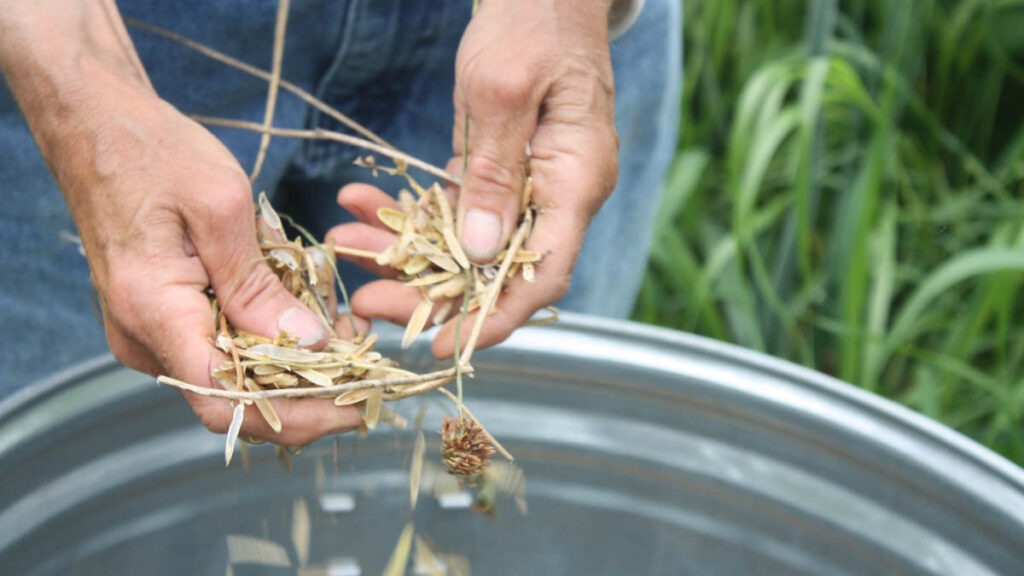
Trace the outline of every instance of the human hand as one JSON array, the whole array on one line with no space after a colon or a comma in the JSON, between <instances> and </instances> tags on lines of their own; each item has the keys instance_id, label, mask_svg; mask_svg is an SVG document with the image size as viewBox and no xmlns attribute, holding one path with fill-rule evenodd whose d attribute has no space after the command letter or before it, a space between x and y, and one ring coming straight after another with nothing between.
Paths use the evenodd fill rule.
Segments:
<instances>
[{"instance_id":1,"label":"human hand","mask_svg":"<svg viewBox=\"0 0 1024 576\"><path fill-rule=\"evenodd\" d=\"M591 219L611 192L617 177L617 138L614 126L614 91L607 36L608 2L561 2L490 0L483 3L464 34L456 62L454 154L448 168L452 174L462 174L463 184L458 193L458 233L465 253L478 264L492 261L516 229L527 163L533 183L532 198L538 213L526 248L546 255L532 284L519 277L511 280L494 313L485 324L478 343L481 347L501 342L536 311L558 300L568 290L572 269ZM334 228L327 237L337 244L377 251L389 244L393 237L376 221L375 208L390 203L380 192L364 185L354 185L341 190L338 201L363 221ZM352 295L352 308L359 315L405 323L421 297L419 291L385 279L367 285ZM433 353L440 358L453 355L456 323L449 321L434 339Z\"/></svg>"},{"instance_id":2,"label":"human hand","mask_svg":"<svg viewBox=\"0 0 1024 576\"><path fill-rule=\"evenodd\" d=\"M3 45L3 69L75 219L101 304L108 343L115 356L127 366L152 374L166 374L201 386L219 387L210 374L228 358L214 347L215 323L206 288L212 287L227 318L237 328L273 338L283 331L311 348L323 344L329 333L316 317L287 292L262 258L257 241L250 185L238 163L213 135L158 98L123 52L124 45L108 36L82 39L75 34L101 34L109 19L89 13L94 3L75 3L58 8L62 14L75 14L61 34L47 30L64 44L46 46L46 57L11 58L11 44ZM276 433L253 406L247 408L242 433L286 445L304 445L323 435L350 429L361 421L357 409L336 407L330 399L272 400L284 428ZM204 426L217 433L227 431L233 410L225 400L185 394ZM26 35L18 47L31 47L29 19L12 30Z\"/></svg>"}]
</instances>

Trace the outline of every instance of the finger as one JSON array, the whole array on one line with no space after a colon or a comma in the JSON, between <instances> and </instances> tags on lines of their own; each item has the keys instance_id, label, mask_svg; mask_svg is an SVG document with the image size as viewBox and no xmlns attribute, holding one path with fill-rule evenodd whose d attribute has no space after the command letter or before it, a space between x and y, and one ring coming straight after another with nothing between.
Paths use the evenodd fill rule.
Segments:
<instances>
[{"instance_id":1,"label":"finger","mask_svg":"<svg viewBox=\"0 0 1024 576\"><path fill-rule=\"evenodd\" d=\"M139 299L142 321L152 329L143 344L156 352L164 361L164 369L176 378L202 386L221 388L212 376L213 372L231 359L213 345L215 334L213 317L207 296L198 283L171 286L148 293ZM331 400L313 402L302 399L274 400L274 407L284 425L280 433L274 431L255 407L247 407L242 429L243 433L284 445L304 445L326 434L347 431L359 423L359 411L335 406ZM183 394L205 427L216 433L225 433L230 425L234 409L228 400L187 393Z\"/></svg>"},{"instance_id":2,"label":"finger","mask_svg":"<svg viewBox=\"0 0 1024 576\"><path fill-rule=\"evenodd\" d=\"M509 280L506 288L499 297L493 313L485 320L476 344L477 349L483 348L497 344L508 338L514 330L526 322L536 311L557 301L568 291L572 270L586 224L585 219L570 211L564 213L551 210L538 214L531 236L526 245L526 249L544 254L544 258L536 267L535 281L531 283L518 276ZM432 346L433 354L440 359L451 357L454 353L455 333L458 318L453 318L446 323L437 334ZM476 311L461 323L460 342L465 343L471 327L475 325L477 315Z\"/></svg>"},{"instance_id":3,"label":"finger","mask_svg":"<svg viewBox=\"0 0 1024 576\"><path fill-rule=\"evenodd\" d=\"M208 184L217 194L208 195L199 208L203 217L189 220L190 234L198 255L209 274L210 282L225 313L235 327L268 337L275 337L282 332L298 340L299 345L307 347L319 347L325 340L329 332L318 317L287 291L264 260L256 239L256 228L252 202L244 175L238 172L239 180Z\"/></svg>"},{"instance_id":4,"label":"finger","mask_svg":"<svg viewBox=\"0 0 1024 576\"><path fill-rule=\"evenodd\" d=\"M381 277L388 278L397 276L397 272L394 268L377 264L374 258L357 254L353 252L345 252L345 248L376 254L381 253L397 240L397 236L389 231L378 228L362 222L340 224L327 232L327 241L340 248L338 256L347 261L353 262Z\"/></svg>"},{"instance_id":5,"label":"finger","mask_svg":"<svg viewBox=\"0 0 1024 576\"><path fill-rule=\"evenodd\" d=\"M341 314L335 323L334 329L336 337L343 340L353 341L356 337L368 335L372 324L369 320L350 312L346 312Z\"/></svg>"},{"instance_id":6,"label":"finger","mask_svg":"<svg viewBox=\"0 0 1024 576\"><path fill-rule=\"evenodd\" d=\"M366 284L354 293L351 300L353 311L358 315L371 318L380 318L403 326L409 319L422 298L421 289L407 286L400 282L389 280L380 280Z\"/></svg>"},{"instance_id":7,"label":"finger","mask_svg":"<svg viewBox=\"0 0 1024 576\"><path fill-rule=\"evenodd\" d=\"M399 205L396 200L378 188L368 184L357 183L344 186L338 193L337 201L340 206L352 214L358 219L363 222L379 228L388 229L377 217L377 211L381 208L388 208L399 209Z\"/></svg>"},{"instance_id":8,"label":"finger","mask_svg":"<svg viewBox=\"0 0 1024 576\"><path fill-rule=\"evenodd\" d=\"M346 432L358 426L362 417L357 409L350 406L336 406L331 399L312 398L270 399L275 412L285 424L280 432L275 432L255 406L246 406L240 436L249 436L284 446L304 446L326 435ZM195 412L210 431L220 434L226 433L233 416L233 404L227 400L185 393L186 398Z\"/></svg>"},{"instance_id":9,"label":"finger","mask_svg":"<svg viewBox=\"0 0 1024 576\"><path fill-rule=\"evenodd\" d=\"M498 303L496 310L485 322L477 342L478 349L493 345L504 340L539 309L557 302L568 290L574 265L590 220L611 192L617 175L616 152L616 139L613 131L596 122L590 130L581 130L560 124L550 125L544 123L537 129L532 163L533 199L539 207L531 234L524 246L529 250L544 254L544 260L537 265L534 283L527 282L520 277L513 278ZM434 355L440 358L450 357L454 351L455 322L449 321L436 336L433 346Z\"/></svg>"},{"instance_id":10,"label":"finger","mask_svg":"<svg viewBox=\"0 0 1024 576\"><path fill-rule=\"evenodd\" d=\"M458 202L458 234L464 251L471 260L481 263L493 260L510 238L520 213L521 196L525 175L526 149L536 129L540 102L543 95L537 89L532 76L522 73L523 67L515 65L515 51L508 51L506 65L494 61L494 55L483 66L482 59L466 58L457 67L455 103L457 120L453 134L453 150L457 156L465 155L463 176Z\"/></svg>"}]
</instances>

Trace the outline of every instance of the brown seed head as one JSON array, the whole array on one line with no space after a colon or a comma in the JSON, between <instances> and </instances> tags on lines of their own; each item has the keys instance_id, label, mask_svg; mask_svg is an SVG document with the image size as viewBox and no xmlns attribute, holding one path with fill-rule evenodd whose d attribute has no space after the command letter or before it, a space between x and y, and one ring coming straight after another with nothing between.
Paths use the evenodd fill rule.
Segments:
<instances>
[{"instance_id":1,"label":"brown seed head","mask_svg":"<svg viewBox=\"0 0 1024 576\"><path fill-rule=\"evenodd\" d=\"M444 417L441 430L442 440L441 448L442 460L446 471L468 485L475 485L475 480L487 467L490 456L496 451L490 439L478 422L472 419L461 415L457 418Z\"/></svg>"}]
</instances>

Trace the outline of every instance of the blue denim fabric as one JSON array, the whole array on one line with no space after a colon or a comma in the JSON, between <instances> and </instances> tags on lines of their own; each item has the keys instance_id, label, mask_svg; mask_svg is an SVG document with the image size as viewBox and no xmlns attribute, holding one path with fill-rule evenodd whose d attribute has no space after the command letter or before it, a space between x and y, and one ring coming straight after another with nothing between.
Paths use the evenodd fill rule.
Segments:
<instances>
[{"instance_id":1,"label":"blue denim fabric","mask_svg":"<svg viewBox=\"0 0 1024 576\"><path fill-rule=\"evenodd\" d=\"M403 2L396 0L307 1L292 3L283 68L284 76L365 125L402 150L441 166L451 157L452 96L455 52L470 14L470 0ZM0 398L42 376L107 350L99 313L84 258L66 236L75 232L70 216L4 84L0 83L0 201L5 211L0 220ZM616 81L616 121L621 143L619 186L589 231L569 295L560 304L564 309L624 318L630 312L645 267L652 222L677 131L681 60L681 6L676 0L648 0L635 26L611 45ZM255 191L268 190L279 210L292 215L318 235L349 216L334 204L337 190L345 182L371 180L369 172L351 165L358 151L335 143L279 139L274 139ZM159 94L184 112L262 121L266 84L164 39L132 28L133 40ZM179 32L259 67L269 70L276 1L198 0L171 2L123 0L119 8L129 17ZM279 126L340 128L335 123L284 92L278 100L274 123ZM228 129L213 129L246 168L252 165L259 142L259 135ZM341 273L350 287L367 278L364 272L349 268ZM394 192L402 182L383 177L373 182Z\"/></svg>"}]
</instances>

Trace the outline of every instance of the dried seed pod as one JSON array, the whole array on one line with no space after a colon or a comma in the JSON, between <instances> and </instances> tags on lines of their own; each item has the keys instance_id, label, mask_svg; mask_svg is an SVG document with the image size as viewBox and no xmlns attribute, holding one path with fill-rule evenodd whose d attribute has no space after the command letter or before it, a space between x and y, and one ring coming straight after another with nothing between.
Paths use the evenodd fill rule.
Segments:
<instances>
[{"instance_id":1,"label":"dried seed pod","mask_svg":"<svg viewBox=\"0 0 1024 576\"><path fill-rule=\"evenodd\" d=\"M394 232L401 234L405 227L407 218L406 214L398 210L386 207L380 207L376 213L378 220Z\"/></svg>"},{"instance_id":2,"label":"dried seed pod","mask_svg":"<svg viewBox=\"0 0 1024 576\"><path fill-rule=\"evenodd\" d=\"M488 465L490 456L494 454L495 449L488 435L476 420L461 415L456 418L444 417L441 430L442 440L441 449L442 459L446 472L456 477L463 483L471 486L475 485L478 476Z\"/></svg>"},{"instance_id":3,"label":"dried seed pod","mask_svg":"<svg viewBox=\"0 0 1024 576\"><path fill-rule=\"evenodd\" d=\"M408 323L400 346L404 349L408 348L419 334L421 333L430 317L433 306L433 302L425 298L419 302L412 315Z\"/></svg>"},{"instance_id":4,"label":"dried seed pod","mask_svg":"<svg viewBox=\"0 0 1024 576\"><path fill-rule=\"evenodd\" d=\"M464 293L466 285L466 280L464 275L456 275L443 282L433 285L427 289L427 298L432 301L450 300Z\"/></svg>"}]
</instances>

